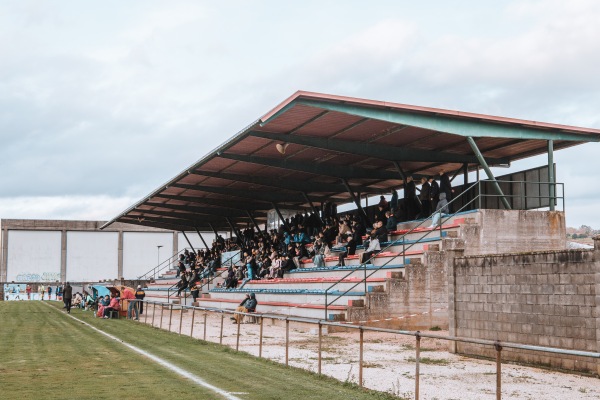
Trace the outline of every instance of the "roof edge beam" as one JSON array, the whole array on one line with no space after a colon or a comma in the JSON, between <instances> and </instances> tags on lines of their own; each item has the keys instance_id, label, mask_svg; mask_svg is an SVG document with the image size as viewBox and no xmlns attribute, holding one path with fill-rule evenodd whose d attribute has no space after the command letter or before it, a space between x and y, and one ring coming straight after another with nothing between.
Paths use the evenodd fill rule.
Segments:
<instances>
[{"instance_id":1,"label":"roof edge beam","mask_svg":"<svg viewBox=\"0 0 600 400\"><path fill-rule=\"evenodd\" d=\"M184 201L189 203L211 205L229 209L240 210L270 210L270 203L259 204L250 202L229 200L214 199L180 195L158 194L152 197L162 198L171 200Z\"/></svg>"},{"instance_id":2,"label":"roof edge beam","mask_svg":"<svg viewBox=\"0 0 600 400\"><path fill-rule=\"evenodd\" d=\"M441 132L467 137L480 137L513 138L535 140L557 140L587 142L600 142L600 137L563 131L556 129L541 128L537 129L520 125L489 122L476 119L462 119L458 116L446 116L438 114L411 112L388 108L379 108L362 106L345 103L338 103L307 99L295 100L295 103L362 117L369 118Z\"/></svg>"}]
</instances>

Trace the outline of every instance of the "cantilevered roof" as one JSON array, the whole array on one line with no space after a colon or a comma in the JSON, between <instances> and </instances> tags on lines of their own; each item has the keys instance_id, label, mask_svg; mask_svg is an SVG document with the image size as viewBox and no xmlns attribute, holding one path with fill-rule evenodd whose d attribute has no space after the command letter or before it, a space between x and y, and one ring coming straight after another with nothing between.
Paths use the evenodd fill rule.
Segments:
<instances>
[{"instance_id":1,"label":"cantilevered roof","mask_svg":"<svg viewBox=\"0 0 600 400\"><path fill-rule=\"evenodd\" d=\"M317 205L326 200L342 203L352 202L352 194L384 194L403 185L402 174L416 177L437 174L441 168L451 172L467 166L471 171L480 164L466 138L472 136L489 165L507 165L513 161L548 152L548 140L552 140L555 150L583 143L600 141L600 130L486 115L298 91L272 110L105 225L116 221L176 230L229 230L229 223L242 227L250 223L252 217L259 223L265 222L267 211L277 206L281 209L309 209L311 202ZM284 155L279 151L286 145Z\"/></svg>"}]
</instances>

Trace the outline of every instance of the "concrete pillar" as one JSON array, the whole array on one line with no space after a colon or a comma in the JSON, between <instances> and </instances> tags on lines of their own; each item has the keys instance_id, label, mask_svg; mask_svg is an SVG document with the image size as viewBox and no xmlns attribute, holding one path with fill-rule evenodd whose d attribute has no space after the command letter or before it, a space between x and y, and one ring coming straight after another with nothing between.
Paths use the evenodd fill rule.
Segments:
<instances>
[{"instance_id":1,"label":"concrete pillar","mask_svg":"<svg viewBox=\"0 0 600 400\"><path fill-rule=\"evenodd\" d=\"M123 231L119 229L118 234L118 271L117 276L120 278L124 276L123 269Z\"/></svg>"},{"instance_id":2,"label":"concrete pillar","mask_svg":"<svg viewBox=\"0 0 600 400\"><path fill-rule=\"evenodd\" d=\"M174 230L173 235L173 258L174 259L176 258L179 251L178 244L178 232ZM172 259L170 264L172 264Z\"/></svg>"},{"instance_id":3,"label":"concrete pillar","mask_svg":"<svg viewBox=\"0 0 600 400\"><path fill-rule=\"evenodd\" d=\"M594 242L594 260L595 282L595 288L596 328L596 351L600 353L600 235L598 235L593 238ZM600 359L596 359L597 367L597 374L600 374Z\"/></svg>"},{"instance_id":4,"label":"concrete pillar","mask_svg":"<svg viewBox=\"0 0 600 400\"><path fill-rule=\"evenodd\" d=\"M8 229L2 229L2 235L0 239L0 251L1 255L0 262L0 282L7 282L7 270L8 248Z\"/></svg>"},{"instance_id":5,"label":"concrete pillar","mask_svg":"<svg viewBox=\"0 0 600 400\"><path fill-rule=\"evenodd\" d=\"M448 312L449 336L457 336L456 300L456 281L455 258L464 256L464 249L453 249L445 251L445 259L448 283ZM458 349L457 343L450 341L449 344L449 352L453 353L457 353Z\"/></svg>"},{"instance_id":6,"label":"concrete pillar","mask_svg":"<svg viewBox=\"0 0 600 400\"><path fill-rule=\"evenodd\" d=\"M62 229L61 234L61 282L65 282L67 278L67 231Z\"/></svg>"}]
</instances>

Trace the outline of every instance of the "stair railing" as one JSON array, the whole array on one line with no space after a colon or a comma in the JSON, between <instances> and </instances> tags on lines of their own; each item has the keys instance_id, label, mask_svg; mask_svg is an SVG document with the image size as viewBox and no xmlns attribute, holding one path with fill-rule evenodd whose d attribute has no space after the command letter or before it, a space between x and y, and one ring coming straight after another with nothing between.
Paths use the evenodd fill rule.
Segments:
<instances>
[{"instance_id":1,"label":"stair railing","mask_svg":"<svg viewBox=\"0 0 600 400\"><path fill-rule=\"evenodd\" d=\"M439 211L424 219L416 225L402 234L400 238L393 241L377 253L372 255L369 259L363 262L325 289L325 319L328 320L328 308L336 301L350 292L359 285L364 284L364 291L366 296L367 290L367 279L385 267L401 255L403 259L403 264L406 264L406 252L415 245L421 242L421 240L428 236L433 231L428 231L412 243L407 246L405 238L419 228L428 221L433 222L433 218L436 213L440 213L439 226L434 227L433 230L439 229L440 234L440 238L443 237L443 223L446 222L457 214L463 211L466 207L474 202L479 197L479 193L476 197L466 202L459 210L448 216L444 219ZM336 286L341 283L350 276L361 269L365 272L362 279L340 294L330 301L328 299L330 291ZM367 273L367 267L375 258L379 253L384 252L390 248L399 244L402 243L403 248L401 253L389 259L383 264ZM470 186L457 197L448 202L448 208L464 194L469 192L473 188L479 186L479 181Z\"/></svg>"},{"instance_id":2,"label":"stair railing","mask_svg":"<svg viewBox=\"0 0 600 400\"><path fill-rule=\"evenodd\" d=\"M434 228L434 230L439 229L440 234L440 238L443 237L443 224L461 212L472 209L468 207L473 204L477 204L478 208L481 208L482 198L491 197L502 197L498 194L491 194L483 193L481 185L492 181L488 180L481 180L472 184L456 197L451 200L448 204L448 210L456 202L464 196L467 199L459 209L453 213L444 214L439 211L435 212L430 216L403 234L400 239L394 240L383 249L364 262L359 265L325 289L325 319L328 320L328 307L355 288L360 284L364 284L364 291L366 296L367 290L367 279L374 274L379 271L401 255L400 254L391 258L377 268L367 274L367 266L379 253L383 252L402 241L403 249L401 253L403 260L403 264L406 264L406 252L412 247L429 235L432 231L427 232L407 247L405 238L409 234L413 232L420 227L427 221L432 221L435 214L440 213L439 223L439 228ZM524 201L526 198L545 199L549 199L550 202L556 202L560 199L564 208L564 187L562 183L550 182L505 181L496 181L499 183L519 183L522 187L521 194L513 195L505 195L505 197L513 198L519 198ZM328 301L329 292L348 277L360 269L364 269L364 275L361 281L356 283L342 293L337 295L333 300ZM525 195L525 184L536 184L541 186L553 186L555 190L550 192L547 196L541 195ZM558 196L556 188L560 187L563 196ZM474 196L469 199L471 192L476 187Z\"/></svg>"}]
</instances>

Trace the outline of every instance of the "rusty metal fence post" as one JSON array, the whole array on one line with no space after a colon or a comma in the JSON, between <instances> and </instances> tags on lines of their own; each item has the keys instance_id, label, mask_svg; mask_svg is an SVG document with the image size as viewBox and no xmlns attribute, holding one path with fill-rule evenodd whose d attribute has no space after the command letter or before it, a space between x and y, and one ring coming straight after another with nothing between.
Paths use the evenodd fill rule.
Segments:
<instances>
[{"instance_id":1,"label":"rusty metal fence post","mask_svg":"<svg viewBox=\"0 0 600 400\"><path fill-rule=\"evenodd\" d=\"M162 329L163 316L164 310L164 304L162 305L161 306L160 320L159 329Z\"/></svg>"},{"instance_id":2,"label":"rusty metal fence post","mask_svg":"<svg viewBox=\"0 0 600 400\"><path fill-rule=\"evenodd\" d=\"M362 325L359 329L359 387L363 387L363 351L364 335L364 331L362 327Z\"/></svg>"},{"instance_id":3,"label":"rusty metal fence post","mask_svg":"<svg viewBox=\"0 0 600 400\"><path fill-rule=\"evenodd\" d=\"M207 314L205 311L204 315L204 319L203 334L203 340L207 341L206 340L207 324Z\"/></svg>"},{"instance_id":4,"label":"rusty metal fence post","mask_svg":"<svg viewBox=\"0 0 600 400\"><path fill-rule=\"evenodd\" d=\"M287 316L286 318L286 338L285 357L285 365L288 366L289 362L289 320Z\"/></svg>"},{"instance_id":5,"label":"rusty metal fence post","mask_svg":"<svg viewBox=\"0 0 600 400\"><path fill-rule=\"evenodd\" d=\"M190 337L193 337L193 333L195 320L195 308L192 308L192 317L191 322Z\"/></svg>"},{"instance_id":6,"label":"rusty metal fence post","mask_svg":"<svg viewBox=\"0 0 600 400\"><path fill-rule=\"evenodd\" d=\"M236 347L236 351L239 351L239 342L240 336L241 318L243 317L240 313L238 316L237 324L237 328Z\"/></svg>"},{"instance_id":7,"label":"rusty metal fence post","mask_svg":"<svg viewBox=\"0 0 600 400\"><path fill-rule=\"evenodd\" d=\"M224 314L222 311L221 316L220 334L220 342L218 343L222 344L223 338L223 332L224 318Z\"/></svg>"},{"instance_id":8,"label":"rusty metal fence post","mask_svg":"<svg viewBox=\"0 0 600 400\"><path fill-rule=\"evenodd\" d=\"M258 357L261 358L262 358L263 337L263 321L264 319L262 315L260 318L259 343L259 353Z\"/></svg>"},{"instance_id":9,"label":"rusty metal fence post","mask_svg":"<svg viewBox=\"0 0 600 400\"><path fill-rule=\"evenodd\" d=\"M172 317L173 309L173 304L170 304L169 319L169 326L168 331L171 332Z\"/></svg>"},{"instance_id":10,"label":"rusty metal fence post","mask_svg":"<svg viewBox=\"0 0 600 400\"><path fill-rule=\"evenodd\" d=\"M419 400L419 391L420 369L420 342L421 340L420 331L417 331L415 336L416 340L416 353L415 360L416 358L415 375L415 400Z\"/></svg>"},{"instance_id":11,"label":"rusty metal fence post","mask_svg":"<svg viewBox=\"0 0 600 400\"><path fill-rule=\"evenodd\" d=\"M182 331L182 325L183 313L184 311L183 306L180 310L179 327L179 335L181 335Z\"/></svg>"},{"instance_id":12,"label":"rusty metal fence post","mask_svg":"<svg viewBox=\"0 0 600 400\"><path fill-rule=\"evenodd\" d=\"M321 375L322 371L322 325L320 320L318 323L318 374Z\"/></svg>"},{"instance_id":13,"label":"rusty metal fence post","mask_svg":"<svg viewBox=\"0 0 600 400\"><path fill-rule=\"evenodd\" d=\"M496 342L494 345L496 352L496 398L497 400L501 400L502 396L501 385L501 356L502 346L498 343L500 342Z\"/></svg>"}]
</instances>

